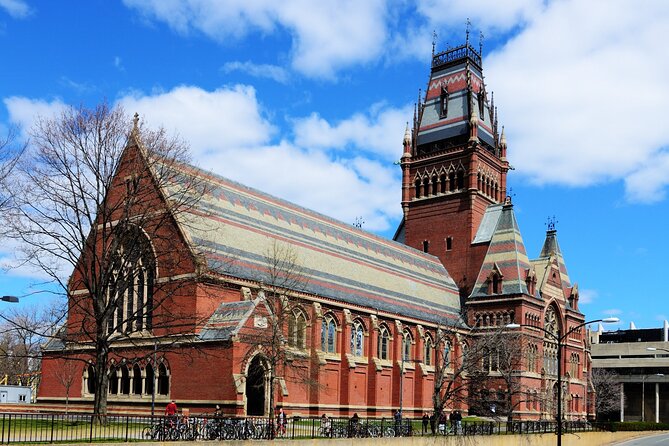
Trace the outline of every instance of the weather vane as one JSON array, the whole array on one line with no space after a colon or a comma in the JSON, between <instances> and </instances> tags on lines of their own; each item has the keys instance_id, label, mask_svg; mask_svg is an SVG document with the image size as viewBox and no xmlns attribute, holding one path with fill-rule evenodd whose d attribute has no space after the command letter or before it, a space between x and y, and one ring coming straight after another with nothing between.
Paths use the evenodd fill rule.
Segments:
<instances>
[{"instance_id":1,"label":"weather vane","mask_svg":"<svg viewBox=\"0 0 669 446\"><path fill-rule=\"evenodd\" d=\"M551 231L555 230L556 224L559 222L554 214L551 218L550 215L547 219L546 225L548 230Z\"/></svg>"}]
</instances>

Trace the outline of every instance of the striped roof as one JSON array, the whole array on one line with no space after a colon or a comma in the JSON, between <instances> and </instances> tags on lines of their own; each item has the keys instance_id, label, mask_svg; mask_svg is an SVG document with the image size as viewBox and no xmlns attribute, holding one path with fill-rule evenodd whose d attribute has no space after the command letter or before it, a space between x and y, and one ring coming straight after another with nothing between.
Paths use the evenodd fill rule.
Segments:
<instances>
[{"instance_id":1,"label":"striped roof","mask_svg":"<svg viewBox=\"0 0 669 446\"><path fill-rule=\"evenodd\" d=\"M488 250L470 297L488 296L488 280L495 269L502 275L502 286L501 295L528 293L527 286L525 280L531 267L513 209L512 204L504 204L500 213L496 206L490 206L489 210L495 214L499 212L499 217L495 228L490 239Z\"/></svg>"},{"instance_id":2,"label":"striped roof","mask_svg":"<svg viewBox=\"0 0 669 446\"><path fill-rule=\"evenodd\" d=\"M268 262L273 244L277 244L297 256L304 282L299 291L345 303L434 322L458 318L460 307L457 287L438 258L393 241L382 238L352 226L224 178L187 165L181 173L197 176L207 183L207 193L194 208L177 216L180 227L194 249L205 257L208 268L215 273L271 285ZM174 193L180 185L175 183L170 186Z\"/></svg>"}]
</instances>

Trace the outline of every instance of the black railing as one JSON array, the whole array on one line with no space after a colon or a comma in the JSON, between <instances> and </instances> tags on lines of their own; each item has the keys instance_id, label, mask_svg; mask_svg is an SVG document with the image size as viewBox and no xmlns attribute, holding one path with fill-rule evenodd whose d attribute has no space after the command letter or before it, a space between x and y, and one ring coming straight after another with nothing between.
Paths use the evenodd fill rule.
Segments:
<instances>
[{"instance_id":1,"label":"black railing","mask_svg":"<svg viewBox=\"0 0 669 446\"><path fill-rule=\"evenodd\" d=\"M556 423L545 421L463 421L459 423L437 423L424 425L421 419L397 421L391 418L313 418L289 417L284 424L265 418L238 418L207 416L146 417L109 415L103 418L87 415L16 413L0 413L0 442L4 444L15 443L44 443L130 441L150 441L233 440L287 438L293 439L314 438L389 437L432 435L494 435L550 433L556 431ZM563 433L596 430L589 422L563 421Z\"/></svg>"},{"instance_id":2,"label":"black railing","mask_svg":"<svg viewBox=\"0 0 669 446\"><path fill-rule=\"evenodd\" d=\"M436 68L454 61L467 58L471 59L480 69L481 65L481 56L474 48L469 45L462 45L454 48L450 48L445 51L435 54L432 61L432 67Z\"/></svg>"}]
</instances>

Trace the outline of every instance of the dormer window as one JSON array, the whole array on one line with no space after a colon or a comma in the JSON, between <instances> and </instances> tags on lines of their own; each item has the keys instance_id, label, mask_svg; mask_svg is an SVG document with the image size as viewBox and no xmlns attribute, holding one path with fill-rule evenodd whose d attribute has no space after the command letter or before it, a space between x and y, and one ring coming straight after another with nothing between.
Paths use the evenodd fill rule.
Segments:
<instances>
[{"instance_id":1,"label":"dormer window","mask_svg":"<svg viewBox=\"0 0 669 446\"><path fill-rule=\"evenodd\" d=\"M495 266L489 275L487 280L488 286L488 294L501 294L503 291L503 277L498 268L495 264Z\"/></svg>"},{"instance_id":2,"label":"dormer window","mask_svg":"<svg viewBox=\"0 0 669 446\"><path fill-rule=\"evenodd\" d=\"M440 119L446 118L448 110L448 98L449 94L446 85L442 85L441 89L441 93L439 99L439 115Z\"/></svg>"}]
</instances>

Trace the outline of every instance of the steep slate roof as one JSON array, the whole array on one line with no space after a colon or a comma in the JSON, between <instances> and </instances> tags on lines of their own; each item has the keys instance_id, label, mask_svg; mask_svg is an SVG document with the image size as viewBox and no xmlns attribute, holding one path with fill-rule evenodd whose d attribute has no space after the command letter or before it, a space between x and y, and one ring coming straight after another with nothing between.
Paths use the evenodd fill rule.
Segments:
<instances>
[{"instance_id":1,"label":"steep slate roof","mask_svg":"<svg viewBox=\"0 0 669 446\"><path fill-rule=\"evenodd\" d=\"M490 239L490 244L476 282L470 297L488 296L488 288L487 279L496 267L502 275L502 295L528 293L526 282L527 273L531 266L527 256L521 234L511 204L505 204L499 213L497 224ZM497 214L497 209L492 209L492 214Z\"/></svg>"},{"instance_id":2,"label":"steep slate roof","mask_svg":"<svg viewBox=\"0 0 669 446\"><path fill-rule=\"evenodd\" d=\"M253 301L223 302L211 316L208 321L199 333L199 338L203 340L228 340L240 330L257 305L257 300Z\"/></svg>"},{"instance_id":3,"label":"steep slate roof","mask_svg":"<svg viewBox=\"0 0 669 446\"><path fill-rule=\"evenodd\" d=\"M274 240L287 247L297 255L306 282L300 291L339 301L435 322L459 319L460 306L457 287L438 258L393 241L384 239L344 223L216 175L185 165L183 172L199 177L207 183L208 193L192 210L178 215L180 227L194 248L204 255L209 269L216 273L270 284L267 266L268 254Z\"/></svg>"}]
</instances>

